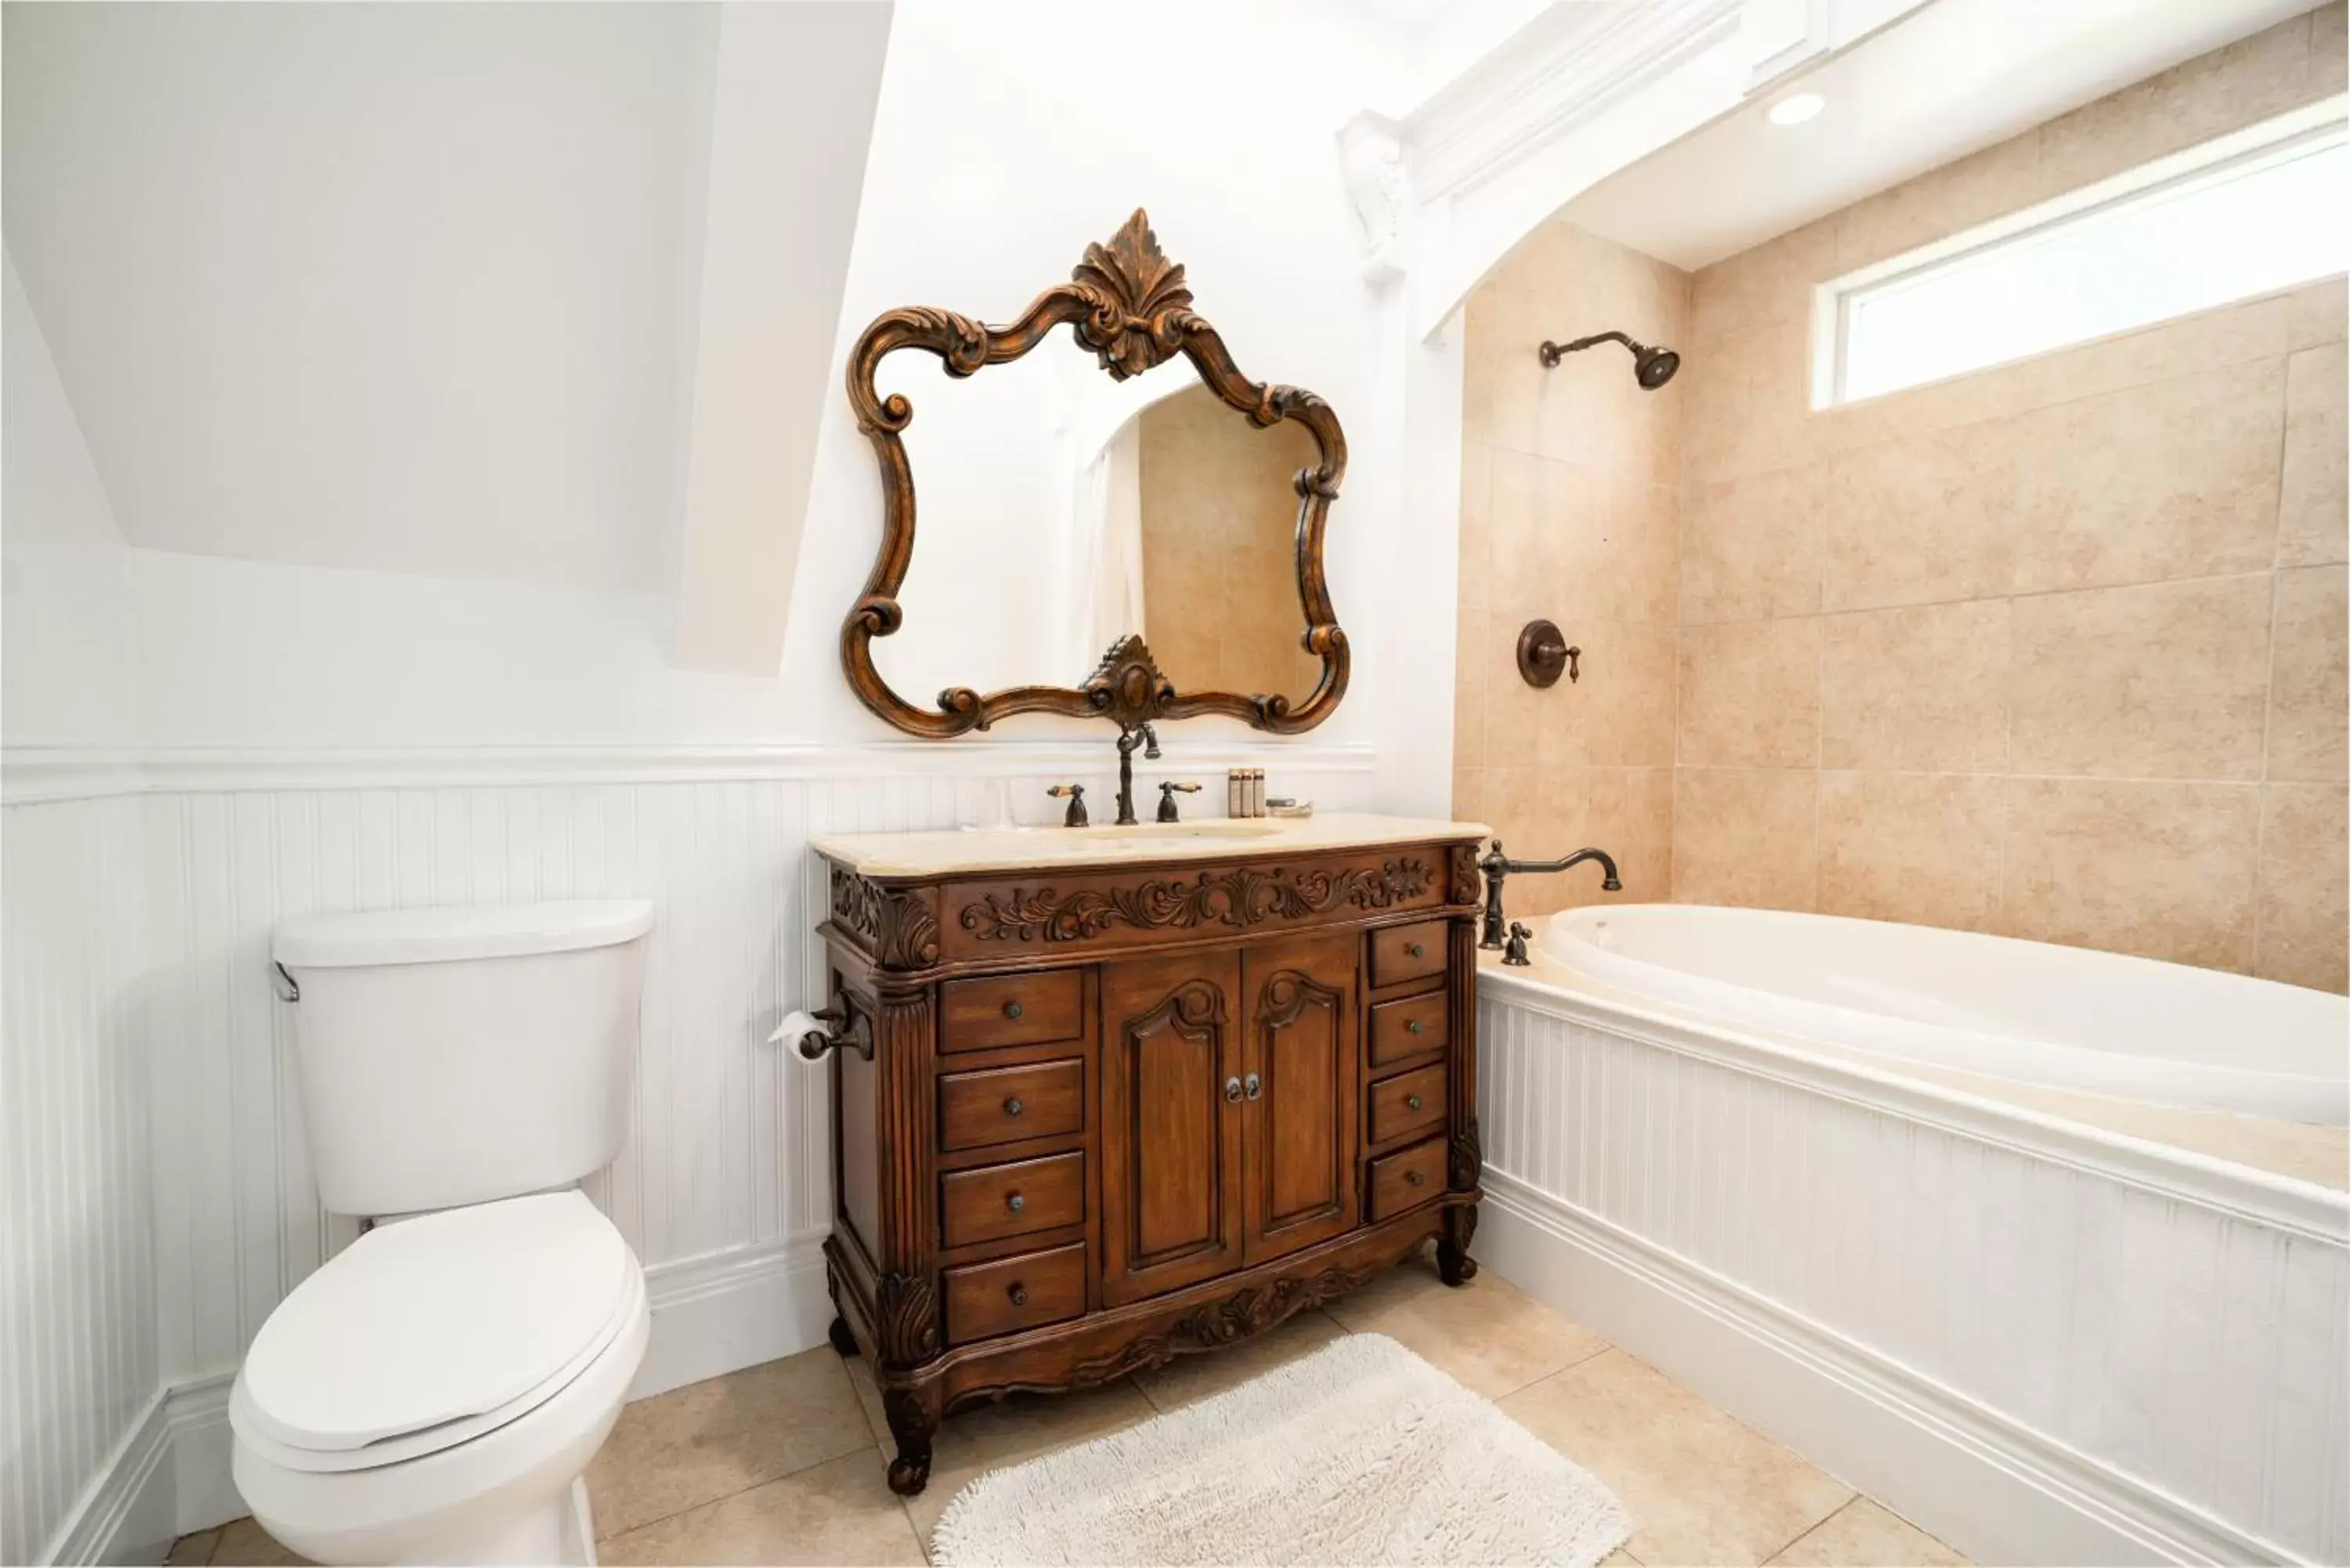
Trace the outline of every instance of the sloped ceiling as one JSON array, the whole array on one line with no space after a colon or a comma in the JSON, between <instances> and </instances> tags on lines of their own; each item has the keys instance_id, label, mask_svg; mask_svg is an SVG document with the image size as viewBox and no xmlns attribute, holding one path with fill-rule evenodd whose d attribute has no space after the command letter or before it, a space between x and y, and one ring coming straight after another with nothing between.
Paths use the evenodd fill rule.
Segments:
<instances>
[{"instance_id":1,"label":"sloped ceiling","mask_svg":"<svg viewBox=\"0 0 2350 1568\"><path fill-rule=\"evenodd\" d=\"M686 445L716 13L700 5L10 5L5 8L5 236L128 541L156 549L440 576L637 590L669 587Z\"/></svg>"}]
</instances>

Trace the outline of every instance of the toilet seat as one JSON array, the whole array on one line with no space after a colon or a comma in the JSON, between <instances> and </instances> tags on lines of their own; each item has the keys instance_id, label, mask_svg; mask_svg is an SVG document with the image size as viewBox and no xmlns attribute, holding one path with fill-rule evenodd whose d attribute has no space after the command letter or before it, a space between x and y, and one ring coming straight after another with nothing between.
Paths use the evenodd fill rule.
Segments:
<instances>
[{"instance_id":1,"label":"toilet seat","mask_svg":"<svg viewBox=\"0 0 2350 1568\"><path fill-rule=\"evenodd\" d=\"M475 1439L529 1413L577 1381L644 1312L643 1273L617 1230L577 1191L512 1199L415 1218L372 1230L291 1293L265 1324L236 1381L229 1407L234 1431L255 1454L287 1470L325 1473L369 1469L411 1460Z\"/></svg>"}]
</instances>

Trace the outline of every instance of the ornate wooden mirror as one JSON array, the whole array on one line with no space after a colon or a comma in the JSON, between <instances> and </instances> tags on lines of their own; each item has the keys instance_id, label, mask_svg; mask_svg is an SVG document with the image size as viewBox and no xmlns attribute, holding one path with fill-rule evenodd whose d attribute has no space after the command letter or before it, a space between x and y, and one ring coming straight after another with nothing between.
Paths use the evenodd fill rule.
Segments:
<instances>
[{"instance_id":1,"label":"ornate wooden mirror","mask_svg":"<svg viewBox=\"0 0 2350 1568\"><path fill-rule=\"evenodd\" d=\"M1324 721L1345 695L1350 656L1325 582L1323 535L1346 466L1345 441L1334 411L1311 391L1245 379L1139 209L1107 244L1090 244L1067 282L1042 292L1012 324L992 327L933 306L889 310L860 335L847 369L849 400L879 462L885 511L879 556L840 633L846 676L866 707L902 732L948 739L1026 711L1110 719L1124 731L1158 720L1223 713L1273 732L1305 732ZM956 379L994 367L993 400L940 400L924 413L936 432L922 456L934 514L916 583L916 483L907 437L914 417L910 397L878 385L887 357L902 348L927 350ZM1110 379L1046 356L1020 364L1063 323ZM1163 365L1194 371L1199 382L1123 386ZM935 709L911 703L899 691L937 691ZM1049 684L1053 674L1077 675L1099 659L1077 686Z\"/></svg>"}]
</instances>

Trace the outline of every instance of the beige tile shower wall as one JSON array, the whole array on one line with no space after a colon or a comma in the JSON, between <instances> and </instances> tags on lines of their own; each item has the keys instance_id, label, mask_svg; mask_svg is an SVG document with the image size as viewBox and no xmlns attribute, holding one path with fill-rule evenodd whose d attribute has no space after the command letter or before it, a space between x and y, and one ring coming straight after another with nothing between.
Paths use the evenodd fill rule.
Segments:
<instances>
[{"instance_id":1,"label":"beige tile shower wall","mask_svg":"<svg viewBox=\"0 0 2350 1568\"><path fill-rule=\"evenodd\" d=\"M1629 354L1611 343L1569 357L1549 370L1538 362L1538 344L1616 328L1650 344L1681 345L1688 327L1688 275L1649 257L1553 221L1524 240L1468 302L1464 379L1464 434L1453 803L1455 815L1489 823L1514 856L1552 858L1591 842L1619 855L1626 899L1662 899L1670 878L1674 693L1679 564L1677 501L1685 389L1677 381L1652 394L1638 388ZM1521 680L1513 655L1520 628L1536 617L1553 619L1581 651L1581 679L1538 691ZM1512 909L1534 913L1604 898L1594 871L1563 877L1530 877L1512 887Z\"/></svg>"},{"instance_id":2,"label":"beige tile shower wall","mask_svg":"<svg viewBox=\"0 0 2350 1568\"><path fill-rule=\"evenodd\" d=\"M1679 900L1778 906L1988 930L2230 969L2339 991L2350 981L2350 811L2345 811L2345 282L2338 279L1838 410L1810 411L1808 327L1814 286L1855 268L2344 88L2343 5L2301 16L1700 272L1692 278L1683 445L1672 888Z\"/></svg>"}]
</instances>

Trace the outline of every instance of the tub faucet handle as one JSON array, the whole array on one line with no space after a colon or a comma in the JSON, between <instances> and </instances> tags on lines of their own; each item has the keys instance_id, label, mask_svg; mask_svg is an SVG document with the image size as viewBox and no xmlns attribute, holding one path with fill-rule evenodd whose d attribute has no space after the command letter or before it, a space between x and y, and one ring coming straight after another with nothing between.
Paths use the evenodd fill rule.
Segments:
<instances>
[{"instance_id":1,"label":"tub faucet handle","mask_svg":"<svg viewBox=\"0 0 2350 1568\"><path fill-rule=\"evenodd\" d=\"M1533 933L1530 928L1523 922L1513 921L1509 927L1509 933L1503 961L1506 965L1524 967L1530 965L1527 943Z\"/></svg>"},{"instance_id":2,"label":"tub faucet handle","mask_svg":"<svg viewBox=\"0 0 2350 1568\"><path fill-rule=\"evenodd\" d=\"M1083 801L1085 787L1082 784L1071 783L1051 786L1046 793L1052 798L1068 798L1069 804L1065 817L1065 826L1079 828L1088 826L1088 815Z\"/></svg>"}]
</instances>

